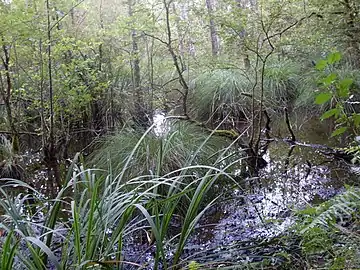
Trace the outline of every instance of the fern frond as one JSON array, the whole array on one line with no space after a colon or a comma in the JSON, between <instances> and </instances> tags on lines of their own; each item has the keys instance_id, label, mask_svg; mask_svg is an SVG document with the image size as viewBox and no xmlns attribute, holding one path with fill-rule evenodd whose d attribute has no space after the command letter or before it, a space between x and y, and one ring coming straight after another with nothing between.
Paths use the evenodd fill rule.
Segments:
<instances>
[{"instance_id":1,"label":"fern frond","mask_svg":"<svg viewBox=\"0 0 360 270\"><path fill-rule=\"evenodd\" d=\"M330 200L325 204L321 205L316 209L319 214L312 219L311 223L306 226L299 232L302 234L306 232L310 229L319 226L328 227L336 224L337 219L338 220L342 221L346 218L351 218L353 214L357 213L360 206L360 188L352 187L343 193Z\"/></svg>"}]
</instances>

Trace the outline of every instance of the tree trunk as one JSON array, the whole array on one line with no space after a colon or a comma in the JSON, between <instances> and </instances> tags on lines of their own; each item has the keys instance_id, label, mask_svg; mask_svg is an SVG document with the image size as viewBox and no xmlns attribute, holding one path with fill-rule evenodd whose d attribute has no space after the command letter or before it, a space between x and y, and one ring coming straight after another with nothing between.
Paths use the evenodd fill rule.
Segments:
<instances>
[{"instance_id":1,"label":"tree trunk","mask_svg":"<svg viewBox=\"0 0 360 270\"><path fill-rule=\"evenodd\" d=\"M355 67L360 68L360 33L359 26L360 28L359 19L359 6L355 1L351 0L345 0L341 2L344 7L345 11L345 19L347 30L346 28L345 34L348 38L348 52L351 59Z\"/></svg>"},{"instance_id":2,"label":"tree trunk","mask_svg":"<svg viewBox=\"0 0 360 270\"><path fill-rule=\"evenodd\" d=\"M5 40L3 36L2 37L2 50L3 48L4 57L1 57L3 64L5 72L6 86L4 84L1 78L1 95L5 105L8 123L10 130L12 133L12 144L14 153L17 153L19 150L19 137L14 121L12 111L11 102L12 82L10 74L10 56L9 47L5 44Z\"/></svg>"},{"instance_id":3,"label":"tree trunk","mask_svg":"<svg viewBox=\"0 0 360 270\"><path fill-rule=\"evenodd\" d=\"M49 0L46 1L47 17L47 38L48 46L47 50L48 54L48 74L49 92L50 114L49 138L48 141L47 146L43 149L44 153L44 160L49 172L49 179L52 183L53 190L52 191L53 195L57 194L56 193L53 182L55 179L55 182L60 189L61 187L61 180L60 173L59 164L57 156L57 152L55 143L54 130L54 115L53 92L52 67L52 48L51 44L52 40L51 31L51 26L50 7Z\"/></svg>"},{"instance_id":4,"label":"tree trunk","mask_svg":"<svg viewBox=\"0 0 360 270\"><path fill-rule=\"evenodd\" d=\"M213 16L214 10L214 0L206 0L206 6L208 11L209 19L210 36L211 40L212 52L213 57L218 55L220 50L219 37L217 33L217 31L214 19L214 14Z\"/></svg>"},{"instance_id":5,"label":"tree trunk","mask_svg":"<svg viewBox=\"0 0 360 270\"><path fill-rule=\"evenodd\" d=\"M137 40L138 40L136 30L132 28L131 32L132 46L132 57L131 62L133 87L134 93L135 98L134 105L133 119L136 124L142 127L147 128L149 124L149 121L145 107L143 99L143 95L141 87L141 76L140 65L139 52ZM132 0L128 0L128 9L129 17L132 18L133 16L133 6L136 2Z\"/></svg>"}]
</instances>

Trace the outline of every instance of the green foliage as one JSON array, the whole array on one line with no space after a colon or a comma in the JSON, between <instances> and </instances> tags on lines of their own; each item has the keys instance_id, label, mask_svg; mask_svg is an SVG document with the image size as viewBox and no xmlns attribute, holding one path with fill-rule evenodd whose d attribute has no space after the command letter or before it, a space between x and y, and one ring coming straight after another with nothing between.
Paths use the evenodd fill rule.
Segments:
<instances>
[{"instance_id":1,"label":"green foliage","mask_svg":"<svg viewBox=\"0 0 360 270\"><path fill-rule=\"evenodd\" d=\"M249 116L250 112L251 100L252 99L245 95L251 95L251 83L241 71L237 69L227 69L217 69L205 72L196 78L195 83L195 87L192 92L191 101L191 106L197 119L214 123L219 123L228 116L231 118L240 119Z\"/></svg>"},{"instance_id":2,"label":"green foliage","mask_svg":"<svg viewBox=\"0 0 360 270\"><path fill-rule=\"evenodd\" d=\"M246 72L234 68L216 69L203 73L195 79L195 85L190 100L190 104L197 119L217 124L226 118L225 122L236 123L251 118L251 114L252 98L256 100L255 104L258 108L260 100L260 83L255 84L256 78L256 74L252 72ZM266 66L264 77L264 103L267 109L271 111L278 111L278 107L292 107L300 95L300 87L302 79L300 75L301 71L301 67L289 60L283 60L281 61L270 61ZM255 86L255 97L252 97L252 90Z\"/></svg>"},{"instance_id":3,"label":"green foliage","mask_svg":"<svg viewBox=\"0 0 360 270\"><path fill-rule=\"evenodd\" d=\"M283 60L279 61L272 61L267 64L265 71L264 77L265 104L272 110L285 107L292 108L299 96L300 90L299 92L302 79L301 75L301 67L297 64L292 61L288 60Z\"/></svg>"},{"instance_id":4,"label":"green foliage","mask_svg":"<svg viewBox=\"0 0 360 270\"><path fill-rule=\"evenodd\" d=\"M303 252L310 255L320 253L327 252L332 249L333 243L326 231L322 228L313 227L313 228L306 230L306 231L302 236L302 244Z\"/></svg>"},{"instance_id":5,"label":"green foliage","mask_svg":"<svg viewBox=\"0 0 360 270\"><path fill-rule=\"evenodd\" d=\"M353 92L352 89L354 84L354 80L350 78L341 78L334 70L341 59L341 54L338 52L332 52L325 60L321 60L316 64L316 69L320 71L323 77L319 81L319 86L322 92L316 95L315 103L319 105L330 104L330 108L321 115L320 119L323 120L330 118L334 118L336 123L337 123L336 128L331 135L331 137L336 137L350 130L356 135L358 133L360 126L357 119L360 118L360 115L354 111L352 113L348 113L346 109L346 105L353 96Z\"/></svg>"},{"instance_id":6,"label":"green foliage","mask_svg":"<svg viewBox=\"0 0 360 270\"><path fill-rule=\"evenodd\" d=\"M349 188L348 190L316 208L316 213L315 218L311 218L311 222L305 226L302 230L302 232L306 232L310 228L318 226L323 226L327 227L332 225L333 222L339 219L342 221L345 217L350 217L356 212L358 207L360 203L360 190L357 188Z\"/></svg>"},{"instance_id":7,"label":"green foliage","mask_svg":"<svg viewBox=\"0 0 360 270\"><path fill-rule=\"evenodd\" d=\"M316 207L306 209L298 212L301 221L297 226L298 233L301 237L301 246L305 255L313 265L317 265L316 258L321 257L327 258L324 262L330 269L342 269L353 266L358 265L358 261L356 253L360 252L357 242L360 238L356 231L359 225L359 219L358 210L360 206L360 189L356 187L352 187L347 189L344 193L338 195L334 198Z\"/></svg>"},{"instance_id":8,"label":"green foliage","mask_svg":"<svg viewBox=\"0 0 360 270\"><path fill-rule=\"evenodd\" d=\"M14 231L10 231L6 237L0 248L0 261L1 269L8 270L9 270L13 269L14 265L14 261L16 256L16 253L18 248L19 242L14 236Z\"/></svg>"},{"instance_id":9,"label":"green foliage","mask_svg":"<svg viewBox=\"0 0 360 270\"><path fill-rule=\"evenodd\" d=\"M200 269L200 265L195 261L191 261L188 266L188 269L191 270L198 270Z\"/></svg>"},{"instance_id":10,"label":"green foliage","mask_svg":"<svg viewBox=\"0 0 360 270\"><path fill-rule=\"evenodd\" d=\"M347 147L342 149L346 153L353 156L352 163L355 164L359 162L360 160L360 147L359 145L355 145L351 146L351 145Z\"/></svg>"}]
</instances>

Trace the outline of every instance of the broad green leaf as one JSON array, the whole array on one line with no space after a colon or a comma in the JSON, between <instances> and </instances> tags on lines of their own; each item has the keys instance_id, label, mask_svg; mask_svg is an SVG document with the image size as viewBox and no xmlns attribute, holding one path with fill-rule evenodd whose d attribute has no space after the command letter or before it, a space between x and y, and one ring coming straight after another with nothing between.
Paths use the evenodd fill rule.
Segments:
<instances>
[{"instance_id":1,"label":"broad green leaf","mask_svg":"<svg viewBox=\"0 0 360 270\"><path fill-rule=\"evenodd\" d=\"M328 63L327 62L326 60L319 60L316 64L315 68L320 71L322 71L326 68Z\"/></svg>"},{"instance_id":2,"label":"broad green leaf","mask_svg":"<svg viewBox=\"0 0 360 270\"><path fill-rule=\"evenodd\" d=\"M330 74L326 77L319 82L322 82L325 86L329 86L336 80L337 76L336 74L332 73Z\"/></svg>"},{"instance_id":3,"label":"broad green leaf","mask_svg":"<svg viewBox=\"0 0 360 270\"><path fill-rule=\"evenodd\" d=\"M341 127L337 129L331 134L331 138L332 137L338 136L344 133L347 129L347 127Z\"/></svg>"},{"instance_id":4,"label":"broad green leaf","mask_svg":"<svg viewBox=\"0 0 360 270\"><path fill-rule=\"evenodd\" d=\"M315 100L315 104L321 105L327 102L332 98L332 94L327 92L328 93L321 93L318 95L317 96Z\"/></svg>"},{"instance_id":5,"label":"broad green leaf","mask_svg":"<svg viewBox=\"0 0 360 270\"><path fill-rule=\"evenodd\" d=\"M353 80L349 78L345 78L339 82L338 89L337 89L339 97L344 98L348 97L350 93L350 86L352 85L353 81Z\"/></svg>"},{"instance_id":6,"label":"broad green leaf","mask_svg":"<svg viewBox=\"0 0 360 270\"><path fill-rule=\"evenodd\" d=\"M340 112L338 108L334 108L334 109L329 110L322 114L323 115L319 118L322 120L328 119L329 118L335 115L338 115Z\"/></svg>"},{"instance_id":7,"label":"broad green leaf","mask_svg":"<svg viewBox=\"0 0 360 270\"><path fill-rule=\"evenodd\" d=\"M342 58L341 53L337 52L334 52L330 54L327 58L329 64L333 64L339 62L341 59Z\"/></svg>"},{"instance_id":8,"label":"broad green leaf","mask_svg":"<svg viewBox=\"0 0 360 270\"><path fill-rule=\"evenodd\" d=\"M360 125L360 113L357 113L352 116L352 117L355 127L359 127Z\"/></svg>"}]
</instances>

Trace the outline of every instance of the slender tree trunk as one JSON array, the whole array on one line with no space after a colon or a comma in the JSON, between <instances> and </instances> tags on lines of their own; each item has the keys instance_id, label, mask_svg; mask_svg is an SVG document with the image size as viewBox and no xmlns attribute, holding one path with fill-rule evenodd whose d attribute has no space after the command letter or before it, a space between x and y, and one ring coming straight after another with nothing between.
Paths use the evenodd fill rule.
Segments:
<instances>
[{"instance_id":1,"label":"slender tree trunk","mask_svg":"<svg viewBox=\"0 0 360 270\"><path fill-rule=\"evenodd\" d=\"M345 11L345 20L347 28L345 31L345 34L348 38L348 51L353 63L355 67L360 68L360 30L359 15L359 11L360 5L356 1L350 0L345 0L341 2L344 7Z\"/></svg>"},{"instance_id":2,"label":"slender tree trunk","mask_svg":"<svg viewBox=\"0 0 360 270\"><path fill-rule=\"evenodd\" d=\"M178 38L179 42L179 53L180 63L182 67L183 71L184 70L186 69L186 65L184 63L185 56L185 52L184 37L182 36L180 24L180 19L181 19L177 13L176 6L174 2L173 5L173 13L175 16L175 22L177 33Z\"/></svg>"},{"instance_id":3,"label":"slender tree trunk","mask_svg":"<svg viewBox=\"0 0 360 270\"><path fill-rule=\"evenodd\" d=\"M45 137L46 132L46 128L44 112L45 108L44 103L44 69L43 52L43 48L42 39L40 39L39 42L39 47L40 67L40 87L39 85L40 91L40 104L41 108L40 110L41 126L42 136L41 134L42 142L42 149L46 148L45 147L46 138Z\"/></svg>"},{"instance_id":4,"label":"slender tree trunk","mask_svg":"<svg viewBox=\"0 0 360 270\"><path fill-rule=\"evenodd\" d=\"M53 178L60 189L61 187L61 181L60 170L57 155L56 157L57 151L55 143L54 130L54 113L53 94L53 90L52 67L52 48L51 44L52 40L51 31L51 26L50 7L49 0L46 0L47 18L47 39L48 45L47 49L48 55L48 74L49 92L50 114L49 138L47 145L44 149L44 159L50 173L49 178ZM55 190L53 190L53 194L55 194Z\"/></svg>"},{"instance_id":5,"label":"slender tree trunk","mask_svg":"<svg viewBox=\"0 0 360 270\"><path fill-rule=\"evenodd\" d=\"M146 113L145 105L143 99L143 95L141 87L141 74L140 65L139 52L137 40L138 40L137 34L135 29L131 29L132 51L132 56L131 63L133 82L133 87L135 99L134 104L134 122L141 126L145 128L148 126L149 120ZM133 18L133 7L136 1L130 0L128 2L128 13L130 18Z\"/></svg>"},{"instance_id":6,"label":"slender tree trunk","mask_svg":"<svg viewBox=\"0 0 360 270\"><path fill-rule=\"evenodd\" d=\"M19 135L15 125L12 110L11 102L12 82L10 72L10 48L6 44L4 37L2 35L2 47L4 55L4 57L1 57L2 62L4 67L5 73L6 87L2 81L2 89L1 93L4 103L6 111L8 123L10 130L12 134L12 142L13 150L16 154L19 150Z\"/></svg>"},{"instance_id":7,"label":"slender tree trunk","mask_svg":"<svg viewBox=\"0 0 360 270\"><path fill-rule=\"evenodd\" d=\"M208 12L209 18L210 38L211 38L212 54L213 56L217 56L219 54L220 50L220 42L219 44L220 39L218 35L214 19L214 8L215 4L214 1L216 0L206 0L206 5Z\"/></svg>"}]
</instances>

